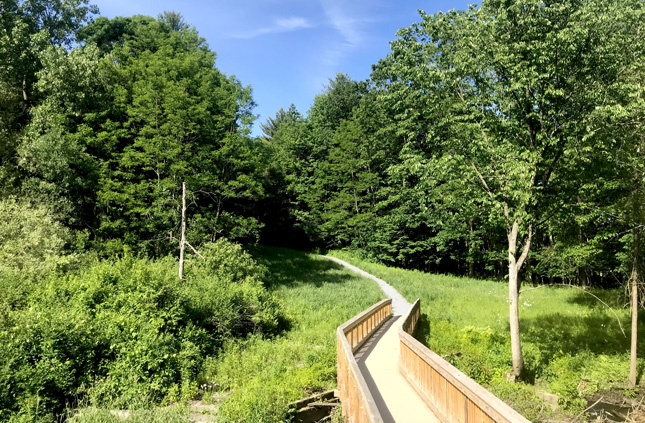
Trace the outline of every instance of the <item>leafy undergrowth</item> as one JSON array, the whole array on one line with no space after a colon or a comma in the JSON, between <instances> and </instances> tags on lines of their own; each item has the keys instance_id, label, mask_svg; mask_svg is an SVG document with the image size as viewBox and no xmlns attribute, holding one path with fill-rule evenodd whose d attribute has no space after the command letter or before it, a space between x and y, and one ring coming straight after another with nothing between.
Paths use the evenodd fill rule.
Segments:
<instances>
[{"instance_id":1,"label":"leafy undergrowth","mask_svg":"<svg viewBox=\"0 0 645 423\"><path fill-rule=\"evenodd\" d=\"M188 407L181 405L174 406L135 410L126 412L119 412L91 407L84 408L70 416L69 423L190 423L190 411Z\"/></svg>"},{"instance_id":2,"label":"leafy undergrowth","mask_svg":"<svg viewBox=\"0 0 645 423\"><path fill-rule=\"evenodd\" d=\"M507 283L428 274L422 272L399 269L369 262L345 251L332 251L330 255L343 259L388 282L410 301L421 298L422 319L417 337L438 354L447 356L448 361L506 401L533 422L548 419L551 411L539 396L539 392L557 393L563 417L576 415L585 409L587 399L599 390L619 389L626 396L636 396L637 392L628 389L626 382L628 377L630 340L622 333L618 319L625 331L629 331L629 311L623 307L622 292L615 290L595 290L591 292L613 308L610 310L588 293L570 288L546 287L525 292L520 296L520 312L523 352L531 383L508 383L503 374L511 370L510 338L508 334ZM638 350L645 351L645 342L641 337ZM639 321L639 332L645 330L645 322ZM640 373L645 365L645 361L639 360Z\"/></svg>"},{"instance_id":3,"label":"leafy undergrowth","mask_svg":"<svg viewBox=\"0 0 645 423\"><path fill-rule=\"evenodd\" d=\"M68 409L80 403L110 409L132 409L172 403L193 397L197 392L197 382L206 357L216 354L231 339L245 339L249 336L271 336L283 331L286 322L280 302L264 287L262 281L266 271L238 246L223 241L203 247L202 251L206 259L188 267L185 280L178 281L176 262L173 258L150 260L129 257L90 262L87 269L63 276L52 274L46 279L35 282L23 281L25 289L19 292L0 290L0 421L49 422L61 419ZM0 286L6 285L6 276L15 282L16 273L0 273Z\"/></svg>"},{"instance_id":4,"label":"leafy undergrowth","mask_svg":"<svg viewBox=\"0 0 645 423\"><path fill-rule=\"evenodd\" d=\"M202 384L208 386L216 398L221 398L217 422L252 422L263 423L284 421L288 403L313 393L336 388L336 327L345 321L382 299L384 295L375 284L350 272L327 259L291 250L274 248L257 248L252 255L269 270L266 283L282 301L292 326L289 331L274 339L264 339L260 336L252 337L244 341L232 341L226 344L222 354L206 361Z\"/></svg>"}]
</instances>

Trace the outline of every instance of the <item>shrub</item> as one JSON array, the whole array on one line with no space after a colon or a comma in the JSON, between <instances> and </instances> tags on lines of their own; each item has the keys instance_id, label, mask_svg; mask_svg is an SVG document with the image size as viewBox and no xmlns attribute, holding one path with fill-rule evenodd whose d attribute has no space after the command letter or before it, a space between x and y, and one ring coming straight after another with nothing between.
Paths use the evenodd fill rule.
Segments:
<instances>
[{"instance_id":1,"label":"shrub","mask_svg":"<svg viewBox=\"0 0 645 423\"><path fill-rule=\"evenodd\" d=\"M37 280L47 275L68 262L69 258L64 255L64 247L71 239L69 231L54 217L54 213L45 206L32 204L11 198L0 201L0 272L9 270L18 271L21 279L32 280Z\"/></svg>"},{"instance_id":2,"label":"shrub","mask_svg":"<svg viewBox=\"0 0 645 423\"><path fill-rule=\"evenodd\" d=\"M0 420L27 414L31 420L49 420L80 400L94 405L125 407L167 402L195 395L198 376L205 357L216 352L230 337L243 337L250 333L266 334L276 332L284 319L279 304L262 286L263 269L238 247L222 241L203 249L208 258L205 263L193 265L184 282L177 279L175 259L169 258L154 261L129 257L98 262L78 275L51 278L37 285L22 307L8 310L0 325Z\"/></svg>"}]
</instances>

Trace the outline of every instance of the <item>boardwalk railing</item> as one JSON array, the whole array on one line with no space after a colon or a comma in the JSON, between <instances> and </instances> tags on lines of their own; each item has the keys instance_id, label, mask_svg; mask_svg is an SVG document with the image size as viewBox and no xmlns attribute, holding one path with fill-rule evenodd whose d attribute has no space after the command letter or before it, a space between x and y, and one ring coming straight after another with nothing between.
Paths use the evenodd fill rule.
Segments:
<instances>
[{"instance_id":1,"label":"boardwalk railing","mask_svg":"<svg viewBox=\"0 0 645 423\"><path fill-rule=\"evenodd\" d=\"M441 421L448 423L531 423L526 419L505 403L423 345L412 336L416 328L420 314L420 300L416 300L399 329L400 347L400 360L399 367L402 374Z\"/></svg>"},{"instance_id":2,"label":"boardwalk railing","mask_svg":"<svg viewBox=\"0 0 645 423\"><path fill-rule=\"evenodd\" d=\"M391 299L386 299L376 304L337 328L337 361L339 397L343 405L343 414L346 420L353 423L383 423L383 420L377 408L373 397L357 364L354 354L385 321L391 317L392 313Z\"/></svg>"}]
</instances>

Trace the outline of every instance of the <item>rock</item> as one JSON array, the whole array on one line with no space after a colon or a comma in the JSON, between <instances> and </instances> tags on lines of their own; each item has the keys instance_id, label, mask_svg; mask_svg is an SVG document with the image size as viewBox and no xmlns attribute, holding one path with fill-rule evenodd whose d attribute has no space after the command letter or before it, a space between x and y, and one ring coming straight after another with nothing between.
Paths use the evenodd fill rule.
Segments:
<instances>
[{"instance_id":1,"label":"rock","mask_svg":"<svg viewBox=\"0 0 645 423\"><path fill-rule=\"evenodd\" d=\"M544 402L550 406L553 411L557 411L559 409L559 405L558 403L559 397L558 395L545 392L537 392L537 396L541 398Z\"/></svg>"}]
</instances>

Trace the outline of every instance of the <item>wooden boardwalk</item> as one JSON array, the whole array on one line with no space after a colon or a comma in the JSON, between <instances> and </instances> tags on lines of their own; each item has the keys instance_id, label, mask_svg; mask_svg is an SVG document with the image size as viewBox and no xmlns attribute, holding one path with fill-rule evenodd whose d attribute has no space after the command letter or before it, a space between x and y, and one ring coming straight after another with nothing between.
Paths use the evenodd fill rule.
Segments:
<instances>
[{"instance_id":1,"label":"wooden boardwalk","mask_svg":"<svg viewBox=\"0 0 645 423\"><path fill-rule=\"evenodd\" d=\"M359 366L375 401L384 423L419 423L423 422L432 423L441 422L407 381L399 371L400 351L398 331L402 321L399 316L390 319L373 334L370 339L355 355Z\"/></svg>"},{"instance_id":2,"label":"wooden boardwalk","mask_svg":"<svg viewBox=\"0 0 645 423\"><path fill-rule=\"evenodd\" d=\"M419 299L412 306L387 283L370 275L391 298L381 301L337 328L338 390L345 422L353 423L531 423L498 398L423 345L413 337L421 314ZM334 259L342 264L342 260Z\"/></svg>"}]
</instances>

